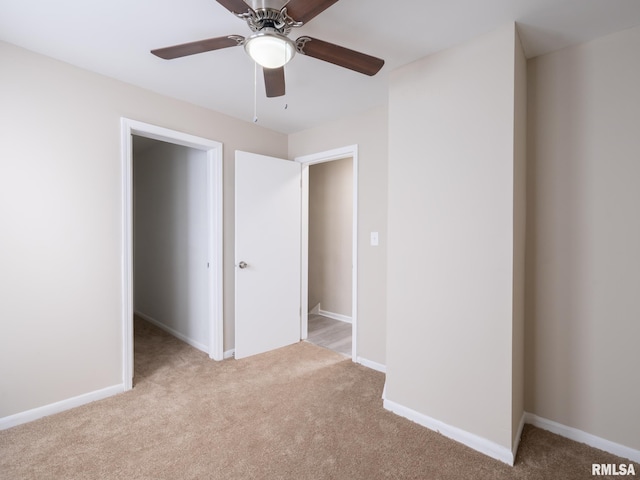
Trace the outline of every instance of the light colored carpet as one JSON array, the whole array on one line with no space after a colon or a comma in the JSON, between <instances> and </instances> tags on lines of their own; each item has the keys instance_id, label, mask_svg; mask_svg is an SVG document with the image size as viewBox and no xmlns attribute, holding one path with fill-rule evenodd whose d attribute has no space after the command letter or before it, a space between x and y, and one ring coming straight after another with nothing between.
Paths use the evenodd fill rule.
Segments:
<instances>
[{"instance_id":1,"label":"light colored carpet","mask_svg":"<svg viewBox=\"0 0 640 480\"><path fill-rule=\"evenodd\" d=\"M515 467L509 467L384 410L380 398L385 376L353 363L341 355L304 342L269 353L241 360L211 361L203 354L148 324L136 321L135 388L129 392L0 432L0 478L13 480L34 479L386 479L588 479L592 463L622 463L627 461L527 425Z\"/></svg>"}]
</instances>

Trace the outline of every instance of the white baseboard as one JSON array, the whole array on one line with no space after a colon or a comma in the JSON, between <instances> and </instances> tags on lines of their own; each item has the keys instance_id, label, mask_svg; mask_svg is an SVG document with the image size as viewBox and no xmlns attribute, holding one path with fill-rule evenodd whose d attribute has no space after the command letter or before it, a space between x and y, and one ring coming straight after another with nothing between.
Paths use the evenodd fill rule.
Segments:
<instances>
[{"instance_id":1,"label":"white baseboard","mask_svg":"<svg viewBox=\"0 0 640 480\"><path fill-rule=\"evenodd\" d=\"M534 426L551 432L556 434L607 452L636 462L640 462L640 451L602 438L574 428L544 418L528 412L525 413L525 422Z\"/></svg>"},{"instance_id":2,"label":"white baseboard","mask_svg":"<svg viewBox=\"0 0 640 480\"><path fill-rule=\"evenodd\" d=\"M135 315L139 316L145 320L184 342L193 347L208 354L209 350L208 346L196 341L173 329L164 324L150 316L135 310Z\"/></svg>"},{"instance_id":3,"label":"white baseboard","mask_svg":"<svg viewBox=\"0 0 640 480\"><path fill-rule=\"evenodd\" d=\"M396 414L406 418L420 425L435 431L453 440L463 444L477 451L511 466L514 464L515 456L513 452L508 448L504 447L484 438L458 428L447 424L392 401L385 398L383 403L384 408Z\"/></svg>"},{"instance_id":4,"label":"white baseboard","mask_svg":"<svg viewBox=\"0 0 640 480\"><path fill-rule=\"evenodd\" d=\"M235 354L235 349L231 349L229 350L224 352L223 358L226 359L233 358Z\"/></svg>"},{"instance_id":5,"label":"white baseboard","mask_svg":"<svg viewBox=\"0 0 640 480\"><path fill-rule=\"evenodd\" d=\"M386 373L386 365L381 364L364 358L359 356L357 358L357 363L358 363L364 366L383 373Z\"/></svg>"},{"instance_id":6,"label":"white baseboard","mask_svg":"<svg viewBox=\"0 0 640 480\"><path fill-rule=\"evenodd\" d=\"M352 322L352 317L344 315L326 311L325 310L319 309L318 314L329 318L347 323L351 324Z\"/></svg>"},{"instance_id":7,"label":"white baseboard","mask_svg":"<svg viewBox=\"0 0 640 480\"><path fill-rule=\"evenodd\" d=\"M313 307L308 313L311 314L319 314L320 308L320 303L319 303Z\"/></svg>"},{"instance_id":8,"label":"white baseboard","mask_svg":"<svg viewBox=\"0 0 640 480\"><path fill-rule=\"evenodd\" d=\"M47 405L29 410L5 417L0 418L0 430L4 430L13 427L39 419L43 417L62 412L67 410L121 393L125 391L124 384L119 384L99 390L74 397Z\"/></svg>"}]
</instances>

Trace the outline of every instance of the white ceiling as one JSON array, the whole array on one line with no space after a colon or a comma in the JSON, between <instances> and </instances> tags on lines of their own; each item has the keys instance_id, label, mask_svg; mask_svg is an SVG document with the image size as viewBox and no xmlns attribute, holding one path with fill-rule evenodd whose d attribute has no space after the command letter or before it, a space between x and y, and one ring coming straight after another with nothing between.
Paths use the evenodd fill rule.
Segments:
<instances>
[{"instance_id":1,"label":"white ceiling","mask_svg":"<svg viewBox=\"0 0 640 480\"><path fill-rule=\"evenodd\" d=\"M257 111L259 125L286 133L296 132L348 114L359 112L386 103L389 72L412 61L516 21L527 56L532 57L640 24L640 0L408 0L404 2L376 0L342 0L290 35L294 39L302 35L308 35L385 59L386 64L375 77L368 77L313 58L297 55L286 67L287 96L273 99L265 98L262 74L258 72ZM235 34L246 36L250 33L246 23L212 0L0 0L0 39L81 67L251 122L254 115L254 65L240 46L168 61L159 59L148 52L152 49L213 37Z\"/></svg>"}]
</instances>

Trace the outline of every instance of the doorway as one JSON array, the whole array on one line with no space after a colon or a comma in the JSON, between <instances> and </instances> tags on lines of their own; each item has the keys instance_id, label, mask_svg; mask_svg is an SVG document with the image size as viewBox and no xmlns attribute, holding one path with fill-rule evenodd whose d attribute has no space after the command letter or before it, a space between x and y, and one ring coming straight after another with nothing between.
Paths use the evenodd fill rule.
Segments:
<instances>
[{"instance_id":1,"label":"doorway","mask_svg":"<svg viewBox=\"0 0 640 480\"><path fill-rule=\"evenodd\" d=\"M352 290L352 236L353 170L351 157L309 165L309 174L308 295L309 308L308 325L308 341L345 355L352 356Z\"/></svg>"},{"instance_id":2,"label":"doorway","mask_svg":"<svg viewBox=\"0 0 640 480\"><path fill-rule=\"evenodd\" d=\"M357 308L357 267L358 237L357 233L358 215L357 203L358 189L358 151L357 144L332 150L296 158L296 161L302 164L302 233L302 292L301 339L309 339L309 316L319 314L329 320L320 319L324 324L333 323L338 330L345 330L344 326L350 323L351 337L351 348L350 355L353 361L357 362L357 327L358 323ZM347 286L343 285L342 290L349 288L348 294L342 296L338 303L332 303L323 305L309 304L310 296L310 271L314 267L310 266L309 237L312 227L310 227L310 175L312 166L336 161L342 161L343 167L350 161L351 202L350 223L350 259L342 252L343 262L350 271L349 280ZM345 312L349 311L345 304L345 296L350 303L350 315L339 312L332 312L330 308L340 309ZM339 305L337 308L329 305ZM312 316L312 321L318 319Z\"/></svg>"},{"instance_id":3,"label":"doorway","mask_svg":"<svg viewBox=\"0 0 640 480\"><path fill-rule=\"evenodd\" d=\"M209 348L209 291L207 287L208 253L208 228L206 165L206 151L133 135L133 174L134 292L134 314L186 343L208 354Z\"/></svg>"},{"instance_id":4,"label":"doorway","mask_svg":"<svg viewBox=\"0 0 640 480\"><path fill-rule=\"evenodd\" d=\"M204 171L206 175L205 211L207 240L205 247L207 260L206 277L207 300L206 311L208 331L205 335L207 345L200 345L209 352L210 359L223 360L223 320L222 219L222 144L211 140L124 118L121 122L122 164L122 267L123 277L122 282L123 382L126 390L131 390L133 383L133 327L134 305L134 249L133 220L134 216L133 181L133 136L162 141L175 146L189 147L203 153L206 157L206 165Z\"/></svg>"}]
</instances>

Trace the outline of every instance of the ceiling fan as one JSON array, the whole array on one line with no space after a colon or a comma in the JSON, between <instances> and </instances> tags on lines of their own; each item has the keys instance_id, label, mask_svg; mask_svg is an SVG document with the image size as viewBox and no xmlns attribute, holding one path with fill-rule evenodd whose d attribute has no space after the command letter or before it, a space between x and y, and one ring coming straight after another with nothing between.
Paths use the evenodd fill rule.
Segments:
<instances>
[{"instance_id":1,"label":"ceiling fan","mask_svg":"<svg viewBox=\"0 0 640 480\"><path fill-rule=\"evenodd\" d=\"M285 94L284 65L289 62L296 52L304 55L322 60L372 77L384 66L384 60L324 41L303 35L294 41L287 37L293 28L301 27L339 0L245 0L216 0L223 6L236 16L246 21L252 32L250 36L231 35L207 39L153 50L150 53L164 59L172 59L234 46L244 46L245 50L263 69L266 93L267 97L277 97Z\"/></svg>"}]
</instances>

